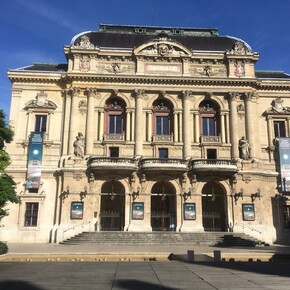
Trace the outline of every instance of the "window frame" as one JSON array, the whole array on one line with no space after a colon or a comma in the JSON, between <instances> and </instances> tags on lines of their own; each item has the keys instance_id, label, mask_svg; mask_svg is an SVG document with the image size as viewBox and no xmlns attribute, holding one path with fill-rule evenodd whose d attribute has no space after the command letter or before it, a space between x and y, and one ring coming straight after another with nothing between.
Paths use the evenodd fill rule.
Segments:
<instances>
[{"instance_id":1,"label":"window frame","mask_svg":"<svg viewBox=\"0 0 290 290\"><path fill-rule=\"evenodd\" d=\"M39 202L26 202L25 204L24 221L24 227L31 227L35 228L38 227L38 223L39 219L38 217L39 213ZM29 209L30 213L28 213L28 205L29 205L32 207ZM35 208L36 206L36 210ZM35 221L35 225L34 223Z\"/></svg>"}]
</instances>

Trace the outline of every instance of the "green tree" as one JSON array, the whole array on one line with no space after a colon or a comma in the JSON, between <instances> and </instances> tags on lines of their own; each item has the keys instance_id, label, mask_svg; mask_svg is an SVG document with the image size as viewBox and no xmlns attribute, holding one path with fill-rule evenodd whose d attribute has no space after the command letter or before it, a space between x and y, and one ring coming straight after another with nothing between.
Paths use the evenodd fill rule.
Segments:
<instances>
[{"instance_id":1,"label":"green tree","mask_svg":"<svg viewBox=\"0 0 290 290\"><path fill-rule=\"evenodd\" d=\"M16 192L16 184L12 177L6 173L5 174L5 170L11 162L8 153L4 149L5 143L10 143L13 139L14 132L10 128L6 126L5 119L5 114L3 110L0 110L0 222L3 217L8 215L7 209L4 209L8 202L17 203L21 202Z\"/></svg>"}]
</instances>

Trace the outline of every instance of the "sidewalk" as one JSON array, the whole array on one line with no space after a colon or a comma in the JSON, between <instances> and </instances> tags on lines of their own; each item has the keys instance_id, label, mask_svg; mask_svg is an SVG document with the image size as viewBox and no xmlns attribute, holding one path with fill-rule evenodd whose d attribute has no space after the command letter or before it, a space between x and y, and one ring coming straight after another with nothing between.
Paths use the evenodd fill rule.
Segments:
<instances>
[{"instance_id":1,"label":"sidewalk","mask_svg":"<svg viewBox=\"0 0 290 290\"><path fill-rule=\"evenodd\" d=\"M213 257L215 251L220 251L221 259L227 260L231 259L237 261L247 261L251 259L254 261L258 260L263 261L268 261L274 256L279 256L290 257L290 246L284 246L278 245L262 247L247 247L241 248L227 247L219 247L188 245L125 245L111 244L97 245L93 244L73 245L69 245L42 243L8 243L9 251L7 255L0 256L0 260L22 259L31 260L35 259L40 260L42 259L47 260L49 259L68 260L80 259L85 261L92 260L112 260L116 261L124 259L133 260L156 259L163 260L167 260L169 256L182 260L187 260L188 251L194 251L195 257Z\"/></svg>"}]
</instances>

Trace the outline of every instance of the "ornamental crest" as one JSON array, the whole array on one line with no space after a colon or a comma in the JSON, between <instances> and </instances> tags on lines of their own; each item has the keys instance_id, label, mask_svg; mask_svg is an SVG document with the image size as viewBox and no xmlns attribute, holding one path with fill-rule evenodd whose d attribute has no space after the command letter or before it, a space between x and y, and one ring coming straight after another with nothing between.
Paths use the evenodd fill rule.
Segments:
<instances>
[{"instance_id":1,"label":"ornamental crest","mask_svg":"<svg viewBox=\"0 0 290 290\"><path fill-rule=\"evenodd\" d=\"M237 61L235 64L235 68L234 73L235 71L235 76L240 77L244 76L245 74L245 72L244 63L240 61Z\"/></svg>"},{"instance_id":2,"label":"ornamental crest","mask_svg":"<svg viewBox=\"0 0 290 290\"><path fill-rule=\"evenodd\" d=\"M79 70L83 72L86 72L90 71L90 60L88 56L83 56L80 60L79 66Z\"/></svg>"},{"instance_id":3,"label":"ornamental crest","mask_svg":"<svg viewBox=\"0 0 290 290\"><path fill-rule=\"evenodd\" d=\"M80 38L80 43L76 45L75 46L75 47L85 49L93 49L95 48L93 44L90 41L89 37L85 35Z\"/></svg>"}]
</instances>

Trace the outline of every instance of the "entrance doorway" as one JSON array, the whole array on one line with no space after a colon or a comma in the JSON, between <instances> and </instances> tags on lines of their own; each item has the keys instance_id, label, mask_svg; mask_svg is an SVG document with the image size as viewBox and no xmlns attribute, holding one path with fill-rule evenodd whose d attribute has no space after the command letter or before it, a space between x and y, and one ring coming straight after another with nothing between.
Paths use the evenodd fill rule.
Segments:
<instances>
[{"instance_id":1,"label":"entrance doorway","mask_svg":"<svg viewBox=\"0 0 290 290\"><path fill-rule=\"evenodd\" d=\"M226 211L227 207L226 196L223 187L219 183L215 182L209 182L202 188L202 214L203 226L205 231L227 231L227 218Z\"/></svg>"},{"instance_id":2,"label":"entrance doorway","mask_svg":"<svg viewBox=\"0 0 290 290\"><path fill-rule=\"evenodd\" d=\"M123 185L119 182L114 180L104 183L101 189L101 198L100 221L100 231L123 231L124 225L125 219L124 221L125 213L125 190Z\"/></svg>"},{"instance_id":3,"label":"entrance doorway","mask_svg":"<svg viewBox=\"0 0 290 290\"><path fill-rule=\"evenodd\" d=\"M170 183L162 181L163 182L157 182L153 187L151 193L151 226L153 231L175 231L176 227L176 193L174 187Z\"/></svg>"}]
</instances>

